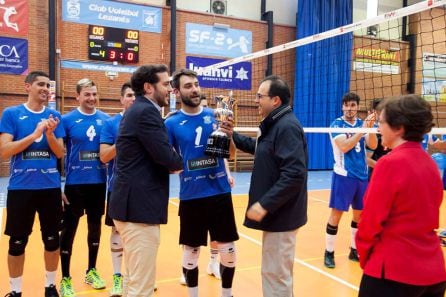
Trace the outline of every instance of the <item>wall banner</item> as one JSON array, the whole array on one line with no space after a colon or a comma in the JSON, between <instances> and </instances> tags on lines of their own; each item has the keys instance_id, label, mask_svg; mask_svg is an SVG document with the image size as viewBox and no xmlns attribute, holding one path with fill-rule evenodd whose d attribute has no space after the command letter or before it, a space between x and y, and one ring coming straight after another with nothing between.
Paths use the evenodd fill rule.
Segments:
<instances>
[{"instance_id":1,"label":"wall banner","mask_svg":"<svg viewBox=\"0 0 446 297\"><path fill-rule=\"evenodd\" d=\"M242 62L217 69L205 71L203 69L204 67L225 61L225 60L186 56L186 68L193 70L198 73L198 79L201 87L210 88L215 88L239 90L251 90L252 72L252 66L250 62Z\"/></svg>"},{"instance_id":2,"label":"wall banner","mask_svg":"<svg viewBox=\"0 0 446 297\"><path fill-rule=\"evenodd\" d=\"M6 74L25 75L28 73L28 40L24 39L12 38L4 37L0 37L0 73Z\"/></svg>"}]
</instances>

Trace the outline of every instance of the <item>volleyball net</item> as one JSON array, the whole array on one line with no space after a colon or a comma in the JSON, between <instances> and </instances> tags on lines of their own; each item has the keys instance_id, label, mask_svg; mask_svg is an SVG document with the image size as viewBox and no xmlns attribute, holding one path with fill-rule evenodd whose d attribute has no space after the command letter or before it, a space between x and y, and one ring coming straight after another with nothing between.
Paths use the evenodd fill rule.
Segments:
<instances>
[{"instance_id":1,"label":"volleyball net","mask_svg":"<svg viewBox=\"0 0 446 297\"><path fill-rule=\"evenodd\" d=\"M429 0L382 14L366 20L342 26L323 32L297 39L291 42L212 65L200 70L199 74L215 72L219 69L231 71L240 78L251 79L250 89L234 89L202 88L212 106L214 97L231 95L236 100L235 111L236 128L240 131L256 131L261 119L255 101L258 86L263 78L269 73L279 76L289 83L291 91L291 104L302 123L306 132L324 133L330 132L329 125L336 118L342 115L342 95L347 92L356 92L361 98L358 117L365 118L370 110L373 100L405 94L418 94L431 104L435 119L436 127L431 133L446 134L446 129L439 128L446 126L446 14L445 10L446 0L441 1ZM364 131L375 132L376 128Z\"/></svg>"}]
</instances>

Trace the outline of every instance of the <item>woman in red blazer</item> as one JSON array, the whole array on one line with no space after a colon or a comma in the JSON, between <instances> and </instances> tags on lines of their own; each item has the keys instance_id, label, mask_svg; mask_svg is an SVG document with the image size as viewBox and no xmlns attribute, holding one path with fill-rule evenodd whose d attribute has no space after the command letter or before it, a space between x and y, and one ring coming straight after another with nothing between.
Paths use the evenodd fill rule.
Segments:
<instances>
[{"instance_id":1,"label":"woman in red blazer","mask_svg":"<svg viewBox=\"0 0 446 297\"><path fill-rule=\"evenodd\" d=\"M385 100L380 104L379 131L382 136L382 144L392 149L391 153L381 158L376 165L364 199L364 207L358 227L356 242L361 267L364 271L360 286L359 297L377 296L382 297L407 297L418 296L443 297L446 286L446 271L444 258L435 230L439 224L439 210L443 197L443 185L436 165L429 155L423 150L420 143L424 134L429 132L433 125L433 117L429 103L414 94Z\"/></svg>"}]
</instances>

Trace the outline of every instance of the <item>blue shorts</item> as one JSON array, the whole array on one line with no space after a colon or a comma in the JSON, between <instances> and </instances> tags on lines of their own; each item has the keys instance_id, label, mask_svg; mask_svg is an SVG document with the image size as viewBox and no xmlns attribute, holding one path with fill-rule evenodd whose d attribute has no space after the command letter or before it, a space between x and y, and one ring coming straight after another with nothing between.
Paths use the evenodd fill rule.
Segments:
<instances>
[{"instance_id":1,"label":"blue shorts","mask_svg":"<svg viewBox=\"0 0 446 297\"><path fill-rule=\"evenodd\" d=\"M367 188L368 184L368 180L361 180L354 178L343 176L333 173L329 207L332 208L343 211L348 211L351 204L353 210L363 210L363 198Z\"/></svg>"}]
</instances>

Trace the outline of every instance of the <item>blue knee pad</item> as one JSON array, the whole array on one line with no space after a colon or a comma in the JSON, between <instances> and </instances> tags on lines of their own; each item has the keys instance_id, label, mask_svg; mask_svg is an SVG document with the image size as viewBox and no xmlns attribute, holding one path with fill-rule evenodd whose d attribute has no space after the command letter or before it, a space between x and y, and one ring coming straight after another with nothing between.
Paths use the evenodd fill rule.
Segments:
<instances>
[{"instance_id":1,"label":"blue knee pad","mask_svg":"<svg viewBox=\"0 0 446 297\"><path fill-rule=\"evenodd\" d=\"M52 252L57 250L58 248L59 250L60 243L60 239L58 231L53 234L44 234L43 233L42 238L44 245L44 249L49 252Z\"/></svg>"},{"instance_id":2,"label":"blue knee pad","mask_svg":"<svg viewBox=\"0 0 446 297\"><path fill-rule=\"evenodd\" d=\"M235 267L236 265L236 252L234 242L225 242L227 243L218 242L218 248L220 256L220 263L224 266L231 268Z\"/></svg>"},{"instance_id":3,"label":"blue knee pad","mask_svg":"<svg viewBox=\"0 0 446 297\"><path fill-rule=\"evenodd\" d=\"M9 242L9 247L8 254L12 256L20 256L24 254L25 253L25 249L28 242L28 236L24 237L17 237L11 236Z\"/></svg>"}]
</instances>

